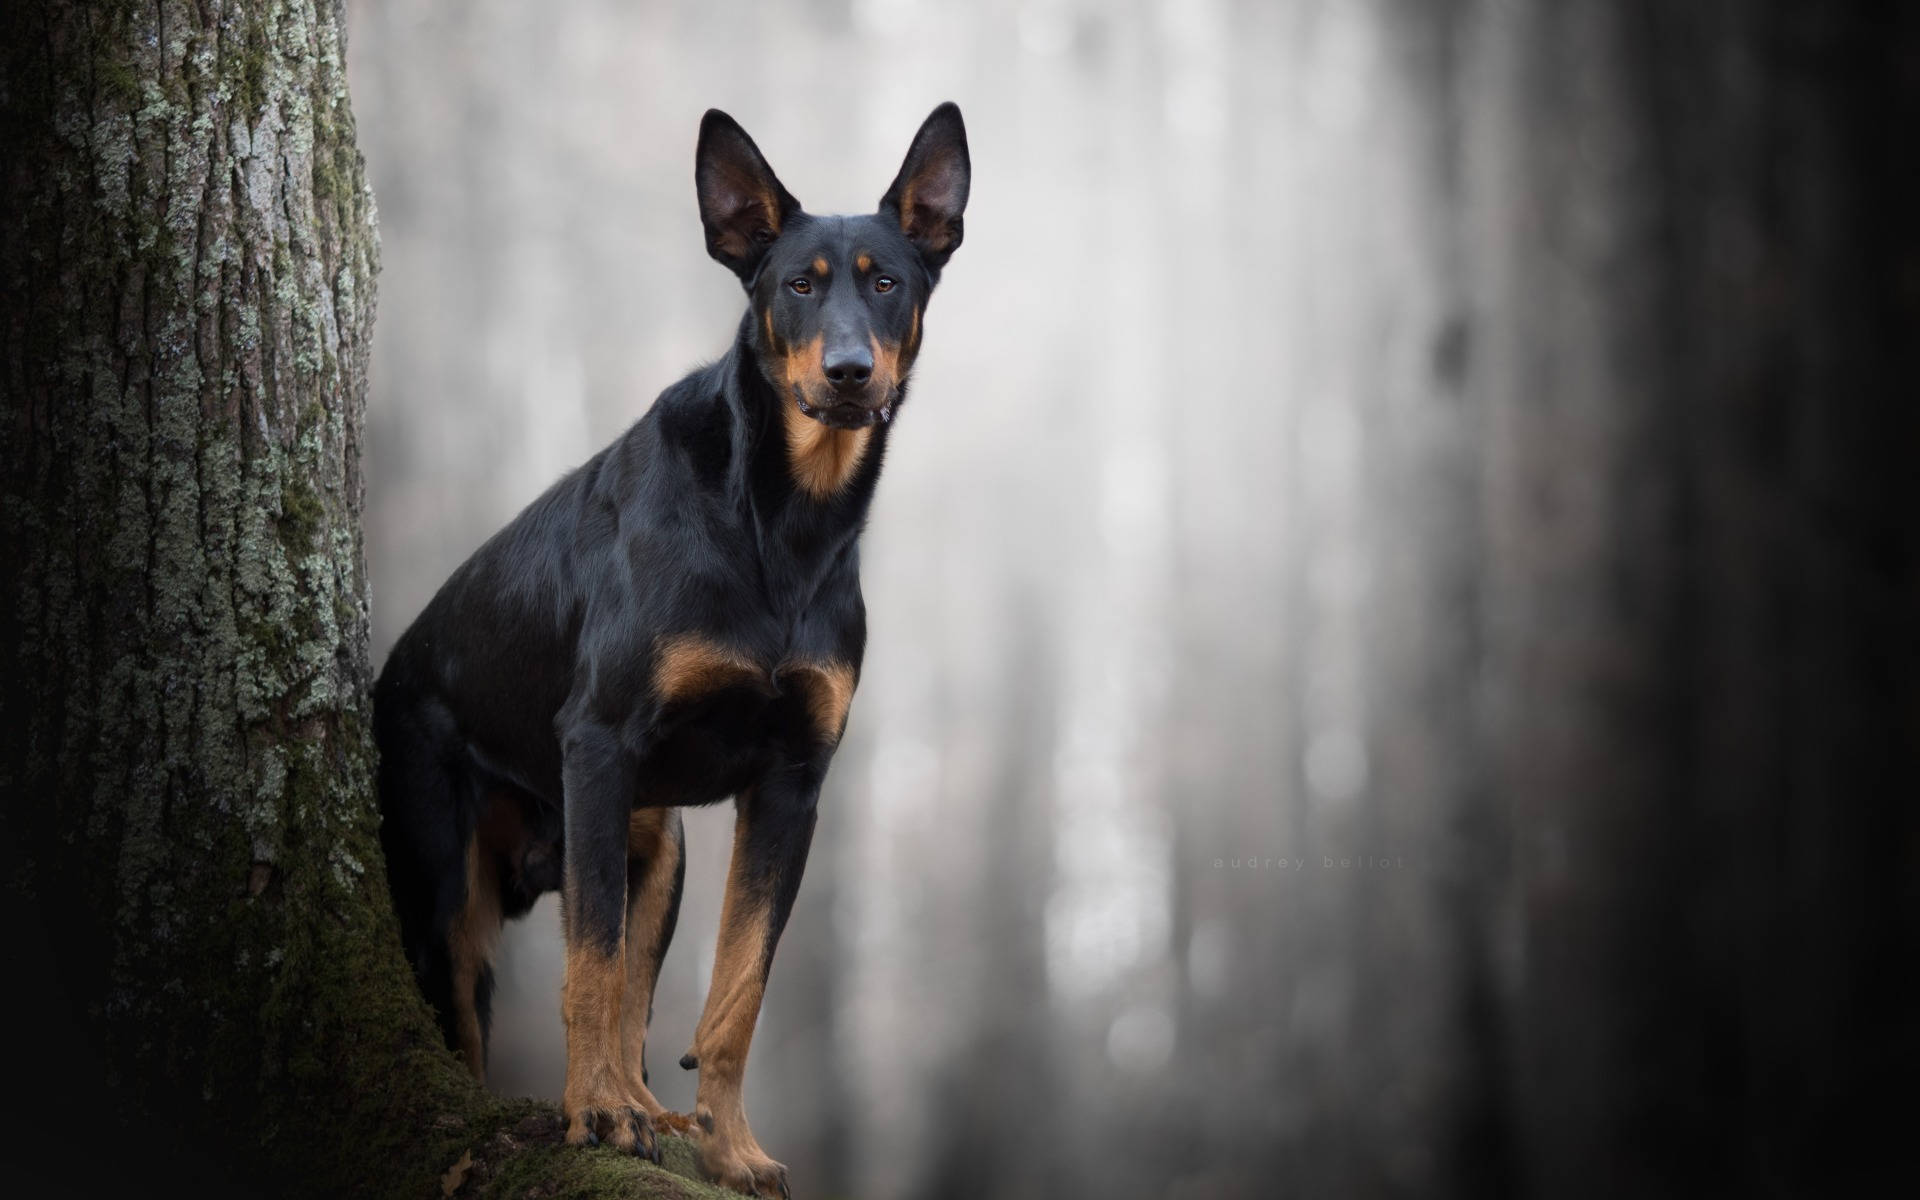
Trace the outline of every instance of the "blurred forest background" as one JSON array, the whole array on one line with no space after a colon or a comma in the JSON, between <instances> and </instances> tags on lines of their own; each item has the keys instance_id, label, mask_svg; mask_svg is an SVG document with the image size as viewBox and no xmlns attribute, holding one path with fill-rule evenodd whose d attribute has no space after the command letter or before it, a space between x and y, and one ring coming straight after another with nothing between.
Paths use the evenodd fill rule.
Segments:
<instances>
[{"instance_id":1,"label":"blurred forest background","mask_svg":"<svg viewBox=\"0 0 1920 1200\"><path fill-rule=\"evenodd\" d=\"M632 423L670 381L724 349L744 298L703 251L691 184L694 130L709 105L732 112L810 210L870 211L932 105L961 103L975 162L966 241L946 273L864 546L869 660L755 1044L747 1103L760 1139L808 1195L1217 1197L1274 1195L1746 1193L1866 1176L1897 1146L1868 1086L1911 1088L1916 917L1916 415L1915 329L1914 16L1894 5L1178 0L991 2L350 0L349 71L383 242L370 423L368 527L376 664L444 577L534 494ZM563 1080L558 911L550 899L510 932L500 966L492 1084L556 1098ZM693 1078L676 1070L707 981L732 816L728 807L688 814L688 896L658 994L651 1069L664 1102L690 1108Z\"/></svg>"}]
</instances>

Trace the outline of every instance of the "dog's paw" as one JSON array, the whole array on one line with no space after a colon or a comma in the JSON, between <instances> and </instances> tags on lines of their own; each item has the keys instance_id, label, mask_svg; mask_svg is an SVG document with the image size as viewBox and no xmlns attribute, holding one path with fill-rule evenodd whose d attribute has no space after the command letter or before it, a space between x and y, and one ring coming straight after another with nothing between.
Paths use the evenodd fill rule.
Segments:
<instances>
[{"instance_id":1,"label":"dog's paw","mask_svg":"<svg viewBox=\"0 0 1920 1200\"><path fill-rule=\"evenodd\" d=\"M579 1146L597 1145L603 1140L619 1151L638 1155L658 1164L661 1160L661 1153L652 1121L644 1109L622 1098L611 1098L600 1101L566 1105L567 1127L565 1138L568 1144Z\"/></svg>"},{"instance_id":2,"label":"dog's paw","mask_svg":"<svg viewBox=\"0 0 1920 1200\"><path fill-rule=\"evenodd\" d=\"M702 1169L709 1179L735 1191L772 1200L791 1200L786 1167L766 1155L753 1140L750 1133L729 1134L714 1132L712 1117L703 1111L696 1123L696 1140Z\"/></svg>"}]
</instances>

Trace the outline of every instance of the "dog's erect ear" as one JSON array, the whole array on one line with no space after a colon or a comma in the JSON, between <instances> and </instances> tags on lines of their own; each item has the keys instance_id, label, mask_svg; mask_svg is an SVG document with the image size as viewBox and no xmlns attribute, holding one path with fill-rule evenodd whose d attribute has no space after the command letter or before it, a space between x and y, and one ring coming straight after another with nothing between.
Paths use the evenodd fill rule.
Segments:
<instances>
[{"instance_id":1,"label":"dog's erect ear","mask_svg":"<svg viewBox=\"0 0 1920 1200\"><path fill-rule=\"evenodd\" d=\"M912 143L899 173L880 204L881 213L897 220L904 234L914 243L930 267L938 271L962 241L964 211L970 188L970 161L964 125L958 106L949 101L936 108L921 126Z\"/></svg>"},{"instance_id":2,"label":"dog's erect ear","mask_svg":"<svg viewBox=\"0 0 1920 1200\"><path fill-rule=\"evenodd\" d=\"M702 120L696 152L696 187L709 255L734 271L744 281L749 281L762 255L801 206L783 187L747 133L726 113L710 108Z\"/></svg>"}]
</instances>

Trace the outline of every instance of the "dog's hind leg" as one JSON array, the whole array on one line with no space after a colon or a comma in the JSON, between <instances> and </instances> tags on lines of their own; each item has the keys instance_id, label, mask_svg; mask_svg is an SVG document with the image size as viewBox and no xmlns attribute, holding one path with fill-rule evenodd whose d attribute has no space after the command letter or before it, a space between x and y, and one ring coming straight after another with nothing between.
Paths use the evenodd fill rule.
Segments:
<instances>
[{"instance_id":1,"label":"dog's hind leg","mask_svg":"<svg viewBox=\"0 0 1920 1200\"><path fill-rule=\"evenodd\" d=\"M493 973L491 965L502 923L497 870L475 835L468 839L465 898L450 926L447 941L451 983L451 1023L453 1045L477 1080L484 1083Z\"/></svg>"},{"instance_id":2,"label":"dog's hind leg","mask_svg":"<svg viewBox=\"0 0 1920 1200\"><path fill-rule=\"evenodd\" d=\"M645 1063L645 1044L660 967L675 930L683 886L685 861L683 826L678 808L643 808L634 811L629 821L626 937L624 950L626 978L622 1018L623 1059L632 1091L658 1125L687 1133L692 1123L666 1110L651 1093Z\"/></svg>"},{"instance_id":3,"label":"dog's hind leg","mask_svg":"<svg viewBox=\"0 0 1920 1200\"><path fill-rule=\"evenodd\" d=\"M405 950L418 984L439 1021L447 1045L464 1056L477 1075L484 1061L484 1031L475 994L481 990L486 955L468 953L477 945L490 945L483 920L468 912L477 900L484 908L484 894L471 883L476 871L476 823L469 783L448 765L456 753L453 721L441 705L400 688L383 686L375 695L375 729L380 751L379 788L382 813L381 840Z\"/></svg>"}]
</instances>

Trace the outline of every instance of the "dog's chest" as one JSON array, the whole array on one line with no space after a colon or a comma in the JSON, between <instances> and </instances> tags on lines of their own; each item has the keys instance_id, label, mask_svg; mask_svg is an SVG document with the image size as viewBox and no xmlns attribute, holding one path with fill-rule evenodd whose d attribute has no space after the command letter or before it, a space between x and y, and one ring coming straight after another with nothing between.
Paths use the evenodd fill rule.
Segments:
<instances>
[{"instance_id":1,"label":"dog's chest","mask_svg":"<svg viewBox=\"0 0 1920 1200\"><path fill-rule=\"evenodd\" d=\"M803 762L832 749L841 735L854 689L855 673L850 663L791 654L778 658L753 654L695 633L663 637L655 649L651 688L658 706L649 775L667 782L683 796L676 802L697 803L720 798L776 760Z\"/></svg>"}]
</instances>

